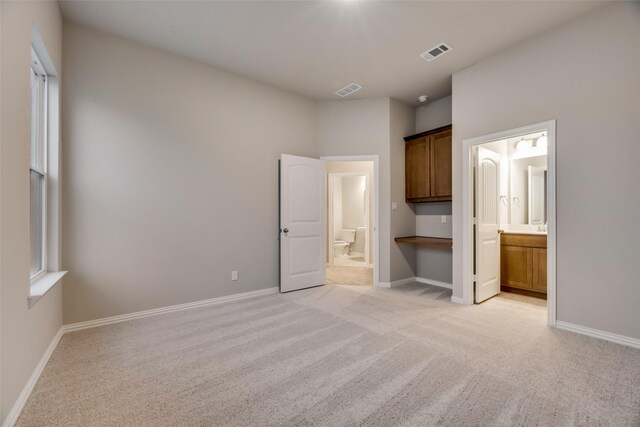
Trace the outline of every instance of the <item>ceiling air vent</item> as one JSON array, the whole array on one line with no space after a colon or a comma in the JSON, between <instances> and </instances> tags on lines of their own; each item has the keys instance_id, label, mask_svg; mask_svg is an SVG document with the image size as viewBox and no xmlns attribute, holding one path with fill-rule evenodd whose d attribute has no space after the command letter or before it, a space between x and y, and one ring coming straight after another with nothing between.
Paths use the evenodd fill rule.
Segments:
<instances>
[{"instance_id":1,"label":"ceiling air vent","mask_svg":"<svg viewBox=\"0 0 640 427\"><path fill-rule=\"evenodd\" d=\"M453 48L445 43L440 43L429 50L421 54L420 56L427 61L431 61L451 51Z\"/></svg>"},{"instance_id":2,"label":"ceiling air vent","mask_svg":"<svg viewBox=\"0 0 640 427\"><path fill-rule=\"evenodd\" d=\"M334 93L342 97L345 97L351 94L356 92L362 88L363 87L358 84L354 83L352 83Z\"/></svg>"}]
</instances>

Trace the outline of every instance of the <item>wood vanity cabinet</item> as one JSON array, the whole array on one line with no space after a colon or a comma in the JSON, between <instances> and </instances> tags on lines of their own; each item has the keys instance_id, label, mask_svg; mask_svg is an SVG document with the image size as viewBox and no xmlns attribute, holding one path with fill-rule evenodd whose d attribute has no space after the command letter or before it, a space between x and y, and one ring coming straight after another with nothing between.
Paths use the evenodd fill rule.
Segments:
<instances>
[{"instance_id":1,"label":"wood vanity cabinet","mask_svg":"<svg viewBox=\"0 0 640 427\"><path fill-rule=\"evenodd\" d=\"M513 288L520 290L524 290L533 294L547 294L547 236L509 233L502 233L501 238L501 287L506 289Z\"/></svg>"},{"instance_id":2,"label":"wood vanity cabinet","mask_svg":"<svg viewBox=\"0 0 640 427\"><path fill-rule=\"evenodd\" d=\"M414 202L452 201L452 126L448 125L443 127L404 138L406 143L405 152L405 160L406 202Z\"/></svg>"},{"instance_id":3,"label":"wood vanity cabinet","mask_svg":"<svg viewBox=\"0 0 640 427\"><path fill-rule=\"evenodd\" d=\"M534 291L542 292L547 293L547 250L539 248L533 248L532 251L533 256L532 260L533 264L532 283L532 287Z\"/></svg>"}]
</instances>

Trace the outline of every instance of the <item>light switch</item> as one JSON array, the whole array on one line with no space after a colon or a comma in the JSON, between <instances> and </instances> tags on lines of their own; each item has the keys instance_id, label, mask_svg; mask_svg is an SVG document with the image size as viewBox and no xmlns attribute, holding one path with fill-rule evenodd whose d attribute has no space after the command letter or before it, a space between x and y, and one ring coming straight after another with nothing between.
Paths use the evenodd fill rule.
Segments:
<instances>
[{"instance_id":1,"label":"light switch","mask_svg":"<svg viewBox=\"0 0 640 427\"><path fill-rule=\"evenodd\" d=\"M444 215L442 215L441 218L441 223L446 223L447 221L447 217Z\"/></svg>"},{"instance_id":2,"label":"light switch","mask_svg":"<svg viewBox=\"0 0 640 427\"><path fill-rule=\"evenodd\" d=\"M238 279L238 271L232 271L231 277L232 281L237 281Z\"/></svg>"},{"instance_id":3,"label":"light switch","mask_svg":"<svg viewBox=\"0 0 640 427\"><path fill-rule=\"evenodd\" d=\"M392 202L391 207L392 211L396 211L398 210L398 206L397 202Z\"/></svg>"}]
</instances>

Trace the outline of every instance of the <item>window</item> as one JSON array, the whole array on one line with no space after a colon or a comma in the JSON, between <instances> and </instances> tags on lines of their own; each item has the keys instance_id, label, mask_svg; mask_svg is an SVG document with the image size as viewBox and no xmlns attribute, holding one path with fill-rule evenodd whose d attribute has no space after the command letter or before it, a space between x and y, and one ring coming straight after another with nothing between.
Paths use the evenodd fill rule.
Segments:
<instances>
[{"instance_id":1,"label":"window","mask_svg":"<svg viewBox=\"0 0 640 427\"><path fill-rule=\"evenodd\" d=\"M46 262L46 235L47 217L46 212L47 170L47 91L48 77L40 60L32 48L31 81L31 134L30 143L31 147L30 174L30 275L32 281L45 273L47 269Z\"/></svg>"},{"instance_id":2,"label":"window","mask_svg":"<svg viewBox=\"0 0 640 427\"><path fill-rule=\"evenodd\" d=\"M46 49L45 45L36 28L32 26L31 66L28 70L30 81L30 137L28 142L30 150L29 175L29 214L30 232L29 236L30 256L30 276L28 305L29 309L57 284L61 282L67 271L61 271L59 252L60 244L60 143L60 83L54 62ZM25 164L25 179L27 165Z\"/></svg>"}]
</instances>

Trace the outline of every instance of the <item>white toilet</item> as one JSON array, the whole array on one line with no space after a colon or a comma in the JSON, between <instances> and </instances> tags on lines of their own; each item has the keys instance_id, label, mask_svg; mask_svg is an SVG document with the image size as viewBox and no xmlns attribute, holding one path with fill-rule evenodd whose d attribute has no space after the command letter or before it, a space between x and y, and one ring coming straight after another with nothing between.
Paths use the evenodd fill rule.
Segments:
<instances>
[{"instance_id":1,"label":"white toilet","mask_svg":"<svg viewBox=\"0 0 640 427\"><path fill-rule=\"evenodd\" d=\"M348 229L342 229L342 240L335 240L333 244L334 257L345 257L349 255L350 246L355 240L356 230Z\"/></svg>"}]
</instances>

